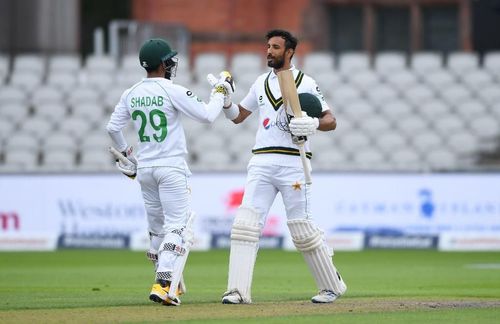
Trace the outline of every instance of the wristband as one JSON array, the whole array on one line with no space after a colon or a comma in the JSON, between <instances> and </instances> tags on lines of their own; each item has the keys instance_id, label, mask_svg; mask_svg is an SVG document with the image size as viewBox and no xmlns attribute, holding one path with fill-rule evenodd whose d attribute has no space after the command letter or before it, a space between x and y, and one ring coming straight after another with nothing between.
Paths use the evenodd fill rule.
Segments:
<instances>
[{"instance_id":1,"label":"wristband","mask_svg":"<svg viewBox=\"0 0 500 324\"><path fill-rule=\"evenodd\" d=\"M236 119L239 115L239 108L236 104L232 103L232 104L230 107L222 109L227 119L232 120Z\"/></svg>"}]
</instances>

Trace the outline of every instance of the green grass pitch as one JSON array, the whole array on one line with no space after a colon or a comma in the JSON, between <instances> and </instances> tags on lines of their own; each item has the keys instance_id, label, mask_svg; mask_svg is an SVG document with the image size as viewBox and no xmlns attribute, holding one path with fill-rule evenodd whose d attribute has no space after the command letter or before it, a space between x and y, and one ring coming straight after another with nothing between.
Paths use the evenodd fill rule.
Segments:
<instances>
[{"instance_id":1,"label":"green grass pitch","mask_svg":"<svg viewBox=\"0 0 500 324\"><path fill-rule=\"evenodd\" d=\"M254 322L283 323L408 323L497 323L500 316L500 252L454 253L413 250L346 252L339 252L333 257L348 286L348 293L332 305L313 305L309 300L316 292L314 283L300 253L271 250L260 250L256 265L251 305L222 305L219 300L226 287L228 251L191 252L185 272L188 293L182 297L182 307L166 307L148 301L148 295L153 279L153 268L142 253L119 250L64 250L55 252L0 252L0 323L55 322L125 322L136 323L173 320L191 322L231 323L236 321L246 323Z\"/></svg>"}]
</instances>

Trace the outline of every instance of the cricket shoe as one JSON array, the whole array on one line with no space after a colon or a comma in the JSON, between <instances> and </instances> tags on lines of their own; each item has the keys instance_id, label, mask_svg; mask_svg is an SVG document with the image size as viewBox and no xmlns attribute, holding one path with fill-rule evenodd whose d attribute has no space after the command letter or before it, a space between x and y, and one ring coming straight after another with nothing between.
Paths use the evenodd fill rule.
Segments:
<instances>
[{"instance_id":1,"label":"cricket shoe","mask_svg":"<svg viewBox=\"0 0 500 324\"><path fill-rule=\"evenodd\" d=\"M317 295L311 298L311 301L314 303L331 303L335 301L336 299L340 297L341 296L336 294L332 291L328 290L321 290Z\"/></svg>"},{"instance_id":2,"label":"cricket shoe","mask_svg":"<svg viewBox=\"0 0 500 324\"><path fill-rule=\"evenodd\" d=\"M251 303L251 301L244 298L241 295L237 289L233 289L233 290L228 291L223 294L222 301L223 304L247 304Z\"/></svg>"},{"instance_id":3,"label":"cricket shoe","mask_svg":"<svg viewBox=\"0 0 500 324\"><path fill-rule=\"evenodd\" d=\"M158 283L154 283L152 287L149 298L151 301L162 304L168 306L178 306L182 303L181 302L179 298L176 298L180 295L177 292L176 297L172 298L168 296L169 288L170 288L168 284L164 287Z\"/></svg>"}]
</instances>

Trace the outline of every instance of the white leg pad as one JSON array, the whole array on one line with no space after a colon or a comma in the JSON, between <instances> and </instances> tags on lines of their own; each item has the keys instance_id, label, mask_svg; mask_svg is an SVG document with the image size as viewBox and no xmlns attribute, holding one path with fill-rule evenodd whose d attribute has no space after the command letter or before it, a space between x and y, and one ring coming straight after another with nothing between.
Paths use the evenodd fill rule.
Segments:
<instances>
[{"instance_id":1,"label":"white leg pad","mask_svg":"<svg viewBox=\"0 0 500 324\"><path fill-rule=\"evenodd\" d=\"M332 259L333 254L325 242L323 232L310 221L305 219L295 219L287 222L293 241L297 249L302 253L307 264L316 282L317 286L320 291L325 290L333 291L338 296L344 294L347 288L341 276L333 264Z\"/></svg>"},{"instance_id":2,"label":"white leg pad","mask_svg":"<svg viewBox=\"0 0 500 324\"><path fill-rule=\"evenodd\" d=\"M151 232L149 233L150 241L150 247L148 251L146 253L146 257L153 263L155 271L155 274L158 267L158 251L163 240L165 235L157 234Z\"/></svg>"},{"instance_id":3,"label":"white leg pad","mask_svg":"<svg viewBox=\"0 0 500 324\"><path fill-rule=\"evenodd\" d=\"M260 217L256 210L249 207L241 206L238 210L236 214L231 233L231 242L228 281L228 292L236 290L241 297L241 303L251 303L251 287L254 267L257 255L259 239L261 231L259 224Z\"/></svg>"},{"instance_id":4,"label":"white leg pad","mask_svg":"<svg viewBox=\"0 0 500 324\"><path fill-rule=\"evenodd\" d=\"M183 271L192 245L194 241L194 236L193 225L195 216L194 212L191 212L186 225L182 231L181 237L182 237L183 246L185 253L175 260L173 269L171 282L170 289L168 294L171 299L176 298L179 289L182 290L178 293L186 293L186 287L183 278Z\"/></svg>"}]
</instances>

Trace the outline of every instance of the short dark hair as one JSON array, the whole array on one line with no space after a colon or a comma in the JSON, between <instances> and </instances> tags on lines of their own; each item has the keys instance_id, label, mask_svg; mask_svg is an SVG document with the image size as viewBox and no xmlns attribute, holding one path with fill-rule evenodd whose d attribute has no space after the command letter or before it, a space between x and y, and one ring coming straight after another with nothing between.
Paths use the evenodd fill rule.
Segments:
<instances>
[{"instance_id":1,"label":"short dark hair","mask_svg":"<svg viewBox=\"0 0 500 324\"><path fill-rule=\"evenodd\" d=\"M289 32L285 30L277 29L276 29L269 31L266 35L266 39L268 40L273 37L282 37L285 41L285 49L289 49L290 48L294 50L295 51L298 41L296 37L294 36Z\"/></svg>"}]
</instances>

